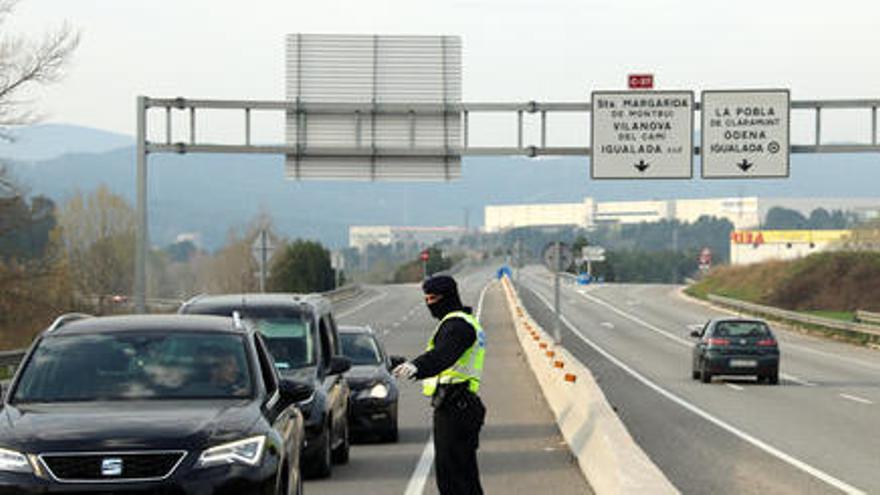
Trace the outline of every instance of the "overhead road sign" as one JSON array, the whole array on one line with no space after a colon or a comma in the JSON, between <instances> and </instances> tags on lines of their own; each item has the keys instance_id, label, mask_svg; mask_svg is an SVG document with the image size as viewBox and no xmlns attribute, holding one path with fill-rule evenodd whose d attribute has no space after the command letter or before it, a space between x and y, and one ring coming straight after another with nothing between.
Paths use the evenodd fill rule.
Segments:
<instances>
[{"instance_id":1,"label":"overhead road sign","mask_svg":"<svg viewBox=\"0 0 880 495\"><path fill-rule=\"evenodd\" d=\"M287 36L286 73L286 98L296 106L286 114L286 143L296 151L287 154L286 175L289 179L350 180L448 180L460 177L461 162L462 116L460 109L462 88L461 38L456 36L411 36L295 34ZM309 112L309 106L322 105L339 105L341 112Z\"/></svg>"},{"instance_id":2,"label":"overhead road sign","mask_svg":"<svg viewBox=\"0 0 880 495\"><path fill-rule=\"evenodd\" d=\"M692 179L693 160L694 96L693 91L630 91L624 92L596 91L592 93L591 131L591 178L597 179Z\"/></svg>"},{"instance_id":3,"label":"overhead road sign","mask_svg":"<svg viewBox=\"0 0 880 495\"><path fill-rule=\"evenodd\" d=\"M750 90L704 91L701 96L702 130L701 152L702 156L702 177L707 179L718 178L784 178L790 176L790 92L786 89L772 90Z\"/></svg>"}]
</instances>

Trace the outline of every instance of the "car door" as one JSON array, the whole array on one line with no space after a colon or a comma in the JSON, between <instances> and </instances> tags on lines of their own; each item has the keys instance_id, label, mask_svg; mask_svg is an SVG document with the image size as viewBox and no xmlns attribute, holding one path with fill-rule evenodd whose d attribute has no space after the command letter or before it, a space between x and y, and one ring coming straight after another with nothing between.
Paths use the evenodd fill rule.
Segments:
<instances>
[{"instance_id":1,"label":"car door","mask_svg":"<svg viewBox=\"0 0 880 495\"><path fill-rule=\"evenodd\" d=\"M710 321L705 324L700 332L700 336L694 346L693 353L693 370L699 370L705 349L707 334L712 321Z\"/></svg>"},{"instance_id":2,"label":"car door","mask_svg":"<svg viewBox=\"0 0 880 495\"><path fill-rule=\"evenodd\" d=\"M285 446L284 457L288 458L288 466L299 466L299 446L302 442L301 425L301 417L290 404L284 404L280 402L278 372L274 365L274 361L263 338L259 333L255 333L254 338L255 350L257 354L257 362L266 393L266 401L263 408L263 413L272 427L278 434L281 440L281 445Z\"/></svg>"},{"instance_id":3,"label":"car door","mask_svg":"<svg viewBox=\"0 0 880 495\"><path fill-rule=\"evenodd\" d=\"M345 381L342 375L330 373L331 358L337 354L337 349L334 345L335 341L329 316L325 314L319 318L318 328L321 354L321 363L319 369L321 376L322 386L325 391L330 419L332 440L331 444L335 446L342 438L343 431L341 426L345 420L346 405L342 402L348 398L343 396Z\"/></svg>"}]
</instances>

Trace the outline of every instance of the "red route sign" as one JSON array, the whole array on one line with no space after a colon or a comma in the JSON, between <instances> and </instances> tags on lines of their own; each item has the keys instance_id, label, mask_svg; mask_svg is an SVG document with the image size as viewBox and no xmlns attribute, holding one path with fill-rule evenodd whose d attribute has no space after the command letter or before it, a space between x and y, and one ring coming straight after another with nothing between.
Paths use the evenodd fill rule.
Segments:
<instances>
[{"instance_id":1,"label":"red route sign","mask_svg":"<svg viewBox=\"0 0 880 495\"><path fill-rule=\"evenodd\" d=\"M422 251L420 255L420 259L423 261L428 261L429 259L429 253L426 249L425 251Z\"/></svg>"},{"instance_id":2,"label":"red route sign","mask_svg":"<svg viewBox=\"0 0 880 495\"><path fill-rule=\"evenodd\" d=\"M654 85L654 78L653 74L629 74L628 77L628 88L633 90L638 89L653 89Z\"/></svg>"}]
</instances>

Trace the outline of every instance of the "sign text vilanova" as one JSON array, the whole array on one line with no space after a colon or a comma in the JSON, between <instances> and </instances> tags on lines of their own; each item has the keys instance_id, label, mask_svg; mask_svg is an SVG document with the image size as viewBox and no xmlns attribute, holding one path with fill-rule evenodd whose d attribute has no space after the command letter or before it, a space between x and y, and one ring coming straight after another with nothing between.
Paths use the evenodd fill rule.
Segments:
<instances>
[{"instance_id":1,"label":"sign text vilanova","mask_svg":"<svg viewBox=\"0 0 880 495\"><path fill-rule=\"evenodd\" d=\"M702 177L707 178L789 177L790 94L788 90L759 90L755 91L703 91L701 99L702 125Z\"/></svg>"},{"instance_id":2,"label":"sign text vilanova","mask_svg":"<svg viewBox=\"0 0 880 495\"><path fill-rule=\"evenodd\" d=\"M692 91L628 91L624 92L596 91L592 93L591 127L592 133L591 177L595 179L619 179L642 178L669 179L688 179L692 178L694 107L694 95Z\"/></svg>"}]
</instances>

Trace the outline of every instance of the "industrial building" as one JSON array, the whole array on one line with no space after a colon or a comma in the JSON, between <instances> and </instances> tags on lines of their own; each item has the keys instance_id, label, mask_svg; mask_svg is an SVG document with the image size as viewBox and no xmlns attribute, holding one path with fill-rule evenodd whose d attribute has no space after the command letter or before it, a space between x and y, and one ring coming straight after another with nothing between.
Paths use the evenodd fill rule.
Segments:
<instances>
[{"instance_id":1,"label":"industrial building","mask_svg":"<svg viewBox=\"0 0 880 495\"><path fill-rule=\"evenodd\" d=\"M402 244L408 247L415 247L419 248L429 246L445 240L458 241L467 231L463 227L453 226L440 227L388 226L350 226L349 231L349 246L361 250L365 249L369 245L382 245L389 246Z\"/></svg>"},{"instance_id":2,"label":"industrial building","mask_svg":"<svg viewBox=\"0 0 880 495\"><path fill-rule=\"evenodd\" d=\"M734 265L741 265L774 260L790 260L833 249L842 246L853 233L849 230L739 230L731 233L730 242L730 262Z\"/></svg>"},{"instance_id":3,"label":"industrial building","mask_svg":"<svg viewBox=\"0 0 880 495\"><path fill-rule=\"evenodd\" d=\"M604 202L598 202L586 197L582 203L487 206L485 210L484 232L498 232L512 228L551 225L557 226L566 225L589 229L599 225L618 224L637 224L643 222L656 222L664 220L678 220L684 222L694 222L702 216L713 216L730 220L737 229L755 228L760 225L759 201L757 197L729 198Z\"/></svg>"}]
</instances>

